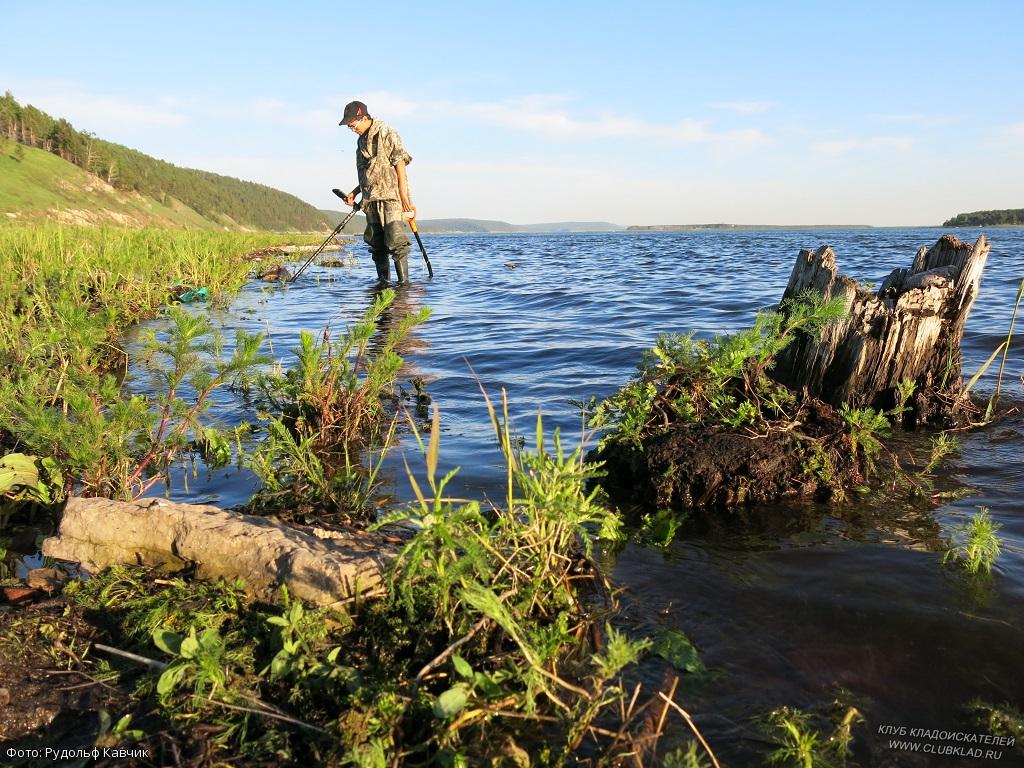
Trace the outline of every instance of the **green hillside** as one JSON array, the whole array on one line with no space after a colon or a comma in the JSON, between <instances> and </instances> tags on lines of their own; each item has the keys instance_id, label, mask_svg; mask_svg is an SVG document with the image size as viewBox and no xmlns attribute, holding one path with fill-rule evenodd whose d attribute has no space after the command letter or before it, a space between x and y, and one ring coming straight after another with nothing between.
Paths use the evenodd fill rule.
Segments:
<instances>
[{"instance_id":1,"label":"green hillside","mask_svg":"<svg viewBox=\"0 0 1024 768\"><path fill-rule=\"evenodd\" d=\"M115 224L127 226L189 227L203 229L223 229L225 224L206 219L180 202L170 199L168 206L138 193L121 191L55 155L35 148L20 146L15 152L13 142L3 141L0 145L0 221L17 222L51 220L69 224Z\"/></svg>"},{"instance_id":2,"label":"green hillside","mask_svg":"<svg viewBox=\"0 0 1024 768\"><path fill-rule=\"evenodd\" d=\"M364 232L366 223L365 218L361 213L357 213L342 231L345 234L357 234L361 235ZM320 212L332 228L336 227L349 213L326 209L320 209Z\"/></svg>"},{"instance_id":3,"label":"green hillside","mask_svg":"<svg viewBox=\"0 0 1024 768\"><path fill-rule=\"evenodd\" d=\"M55 119L31 105L21 106L8 91L0 100L0 153L3 157L4 178L0 180L0 212L30 217L66 218L59 210L73 209L92 213L104 221L118 221L118 215L128 215L130 224L151 215L153 223L201 225L235 229L320 230L329 223L317 209L294 196L267 186L199 170L181 168L133 149L102 140L87 132L78 131L65 119ZM48 167L32 150L40 151L70 165L93 181L89 183L58 164ZM77 178L69 187L61 187L56 179L45 179L46 169L62 178ZM16 190L14 176L33 188ZM8 163L28 163L22 169Z\"/></svg>"}]
</instances>

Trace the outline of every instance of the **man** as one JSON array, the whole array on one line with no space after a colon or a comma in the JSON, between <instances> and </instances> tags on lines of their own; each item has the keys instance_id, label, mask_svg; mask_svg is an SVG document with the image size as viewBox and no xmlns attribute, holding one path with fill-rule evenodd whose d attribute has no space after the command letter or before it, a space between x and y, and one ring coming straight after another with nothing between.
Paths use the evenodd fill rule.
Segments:
<instances>
[{"instance_id":1,"label":"man","mask_svg":"<svg viewBox=\"0 0 1024 768\"><path fill-rule=\"evenodd\" d=\"M410 242L404 231L403 212L409 212L415 218L415 209L409 191L406 167L413 159L406 151L398 134L392 127L370 116L364 103L354 100L346 105L340 125L345 125L358 134L356 161L359 187L345 198L346 205L355 206L355 194L362 193L361 207L366 217L364 240L368 245L381 283L390 280L389 256L394 260L398 283L408 283L408 257Z\"/></svg>"}]
</instances>

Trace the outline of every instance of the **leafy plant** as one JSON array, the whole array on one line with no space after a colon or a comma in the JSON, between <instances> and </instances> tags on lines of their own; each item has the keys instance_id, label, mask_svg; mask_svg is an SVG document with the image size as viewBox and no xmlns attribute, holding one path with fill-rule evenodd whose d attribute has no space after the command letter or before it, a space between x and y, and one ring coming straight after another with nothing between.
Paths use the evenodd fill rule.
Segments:
<instances>
[{"instance_id":1,"label":"leafy plant","mask_svg":"<svg viewBox=\"0 0 1024 768\"><path fill-rule=\"evenodd\" d=\"M186 637L164 630L159 630L153 633L153 642L162 651L177 658L161 675L156 688L158 695L167 696L182 682L192 682L197 696L212 695L226 688L227 676L222 663L225 650L224 640L216 628L207 628L198 637L193 626Z\"/></svg>"},{"instance_id":2,"label":"leafy plant","mask_svg":"<svg viewBox=\"0 0 1024 768\"><path fill-rule=\"evenodd\" d=\"M876 460L883 448L881 439L890 433L890 425L886 414L870 408L852 408L846 403L839 410L849 429L849 439L851 452L860 459L866 478L873 472Z\"/></svg>"},{"instance_id":3,"label":"leafy plant","mask_svg":"<svg viewBox=\"0 0 1024 768\"><path fill-rule=\"evenodd\" d=\"M795 766L802 768L814 768L816 754L820 749L820 735L809 727L809 714L784 707L773 711L768 715L768 726L773 729L780 744L768 757L768 762L774 765Z\"/></svg>"},{"instance_id":4,"label":"leafy plant","mask_svg":"<svg viewBox=\"0 0 1024 768\"><path fill-rule=\"evenodd\" d=\"M50 504L63 499L64 493L63 477L55 462L49 458L40 458L19 453L12 453L0 458L0 496L14 501L27 500L36 501L43 504Z\"/></svg>"},{"instance_id":5,"label":"leafy plant","mask_svg":"<svg viewBox=\"0 0 1024 768\"><path fill-rule=\"evenodd\" d=\"M959 527L950 538L947 550L942 559L943 564L952 563L961 566L968 574L976 575L982 571L990 573L993 564L1000 554L1000 543L996 532L1003 526L994 522L987 507L980 507L979 512Z\"/></svg>"},{"instance_id":6,"label":"leafy plant","mask_svg":"<svg viewBox=\"0 0 1024 768\"><path fill-rule=\"evenodd\" d=\"M858 710L851 705L835 710L831 717L832 722L803 711L786 707L781 707L770 712L765 721L765 730L779 746L766 756L768 764L800 768L826 768L845 765L849 756L853 725L863 720Z\"/></svg>"},{"instance_id":7,"label":"leafy plant","mask_svg":"<svg viewBox=\"0 0 1024 768\"><path fill-rule=\"evenodd\" d=\"M80 371L60 385L60 405L49 392L49 377L30 373L0 389L0 408L11 422L7 429L33 451L48 458L82 496L97 495L128 500L137 497L168 476L169 468L188 453L223 449L223 441L204 417L211 393L268 361L259 351L262 336L237 333L235 350L228 359L220 359L221 341L207 319L176 308L169 311L171 326L164 339L150 332L142 362L162 387L163 393L152 399L141 396L126 397L114 376Z\"/></svg>"},{"instance_id":8,"label":"leafy plant","mask_svg":"<svg viewBox=\"0 0 1024 768\"><path fill-rule=\"evenodd\" d=\"M785 301L778 311L759 312L752 328L708 341L695 339L693 335L663 334L658 336L654 347L642 356L636 376L613 395L598 404L589 423L593 428L607 430L600 441L602 446L617 443L641 449L648 438L665 432L671 424L720 424L732 430L748 430L753 434L763 432L772 419L785 418L795 402L793 394L766 376L777 355L802 333L816 334L829 323L845 316L845 300L841 297L828 301L809 291L794 299Z\"/></svg>"},{"instance_id":9,"label":"leafy plant","mask_svg":"<svg viewBox=\"0 0 1024 768\"><path fill-rule=\"evenodd\" d=\"M383 343L371 345L382 316L392 305L395 295L393 288L382 291L361 319L334 342L326 331L319 343L308 331L301 334L295 367L280 375L267 373L258 379L268 410L277 415L268 415L267 437L248 460L248 465L263 480L264 488L250 506L257 511L277 510L279 499L286 498L291 513L299 506L347 518L362 517L374 491L381 462L391 445L397 424L387 413L386 402L395 398L396 380L403 361L397 351L414 327L428 318L429 309L407 315L389 328ZM376 449L379 459L375 463L368 454Z\"/></svg>"},{"instance_id":10,"label":"leafy plant","mask_svg":"<svg viewBox=\"0 0 1024 768\"><path fill-rule=\"evenodd\" d=\"M1011 738L1015 740L1018 749L1024 748L1024 714L1017 707L1005 702L1001 705L996 705L976 698L967 706L972 715L974 722L987 733Z\"/></svg>"},{"instance_id":11,"label":"leafy plant","mask_svg":"<svg viewBox=\"0 0 1024 768\"><path fill-rule=\"evenodd\" d=\"M663 762L665 768L711 768L711 764L707 759L696 741L689 741L685 748L679 747L666 755Z\"/></svg>"}]
</instances>

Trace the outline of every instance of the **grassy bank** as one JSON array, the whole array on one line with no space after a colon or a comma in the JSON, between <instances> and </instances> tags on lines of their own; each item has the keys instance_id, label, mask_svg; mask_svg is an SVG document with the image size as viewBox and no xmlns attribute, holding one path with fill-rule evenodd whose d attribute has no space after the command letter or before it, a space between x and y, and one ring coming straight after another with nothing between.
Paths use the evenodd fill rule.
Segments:
<instances>
[{"instance_id":1,"label":"grassy bank","mask_svg":"<svg viewBox=\"0 0 1024 768\"><path fill-rule=\"evenodd\" d=\"M127 326L154 313L167 302L170 288L177 283L208 287L217 297L235 291L245 283L250 268L245 256L257 249L289 243L318 242L318 236L274 233L238 233L180 230L45 226L41 227L0 227L0 308L5 331L15 327L44 326L58 307L73 304L91 314L112 313L110 342ZM5 353L11 345L11 337L5 332L0 347Z\"/></svg>"},{"instance_id":2,"label":"grassy bank","mask_svg":"<svg viewBox=\"0 0 1024 768\"><path fill-rule=\"evenodd\" d=\"M0 228L0 363L9 374L0 385L0 447L50 460L50 465L37 467L43 487L24 489L30 500L52 502L90 473L106 473L104 457L135 436L142 424L130 425L132 400L122 396L121 381L126 359L117 341L130 325L159 313L183 287L206 287L211 301L225 299L247 282L250 265L245 256L257 249L316 237L262 233L226 233L167 230L45 226ZM106 486L88 481L86 491L103 492Z\"/></svg>"},{"instance_id":3,"label":"grassy bank","mask_svg":"<svg viewBox=\"0 0 1024 768\"><path fill-rule=\"evenodd\" d=\"M669 715L669 704L628 684L623 676L650 644L632 641L609 624L615 603L590 555L597 537L616 538L618 521L584 486L591 476L580 451L548 450L541 421L532 452L509 432L507 404L489 413L507 468L507 495L495 504L447 498L447 477L436 476L442 429L437 410L421 441L424 469L413 470L418 501L389 520L411 519L417 532L396 561L385 595L338 610L311 610L283 594L278 605L253 603L236 584L205 585L120 567L68 587L59 619L44 610L20 614L0 638L4 653L93 680L100 687L71 735L78 744L144 744L158 764L562 765L578 754L605 766L640 748L653 752L662 725L650 732L650 712ZM268 492L254 500L252 512L306 510L318 519L366 524L375 474L359 465L367 450L385 452L393 434L401 341L427 312L398 319L381 346L368 344L395 293L387 290L345 334L304 335L291 371L266 370L258 336L240 336L234 356L223 360L202 313L174 312L169 331L145 345L167 390L150 398L129 395L110 372L109 346L125 325L161 307L168 281L184 280L226 293L244 279L244 265L206 237L169 244L126 232L117 240L87 231L69 242L66 231L21 234L5 257L24 280L7 291L11 318L2 352L17 375L0 392L0 413L9 436L40 456L40 476L82 493L131 497L143 491L169 461L208 435L199 422L203 394L234 379L266 407L266 435L256 451L236 457L263 478ZM101 656L94 641L152 660L147 666ZM44 722L22 744L54 738ZM17 691L17 670L2 669L5 686ZM232 454L232 445L218 442L211 453ZM232 246L238 255L259 243ZM60 279L79 270L83 280Z\"/></svg>"}]
</instances>

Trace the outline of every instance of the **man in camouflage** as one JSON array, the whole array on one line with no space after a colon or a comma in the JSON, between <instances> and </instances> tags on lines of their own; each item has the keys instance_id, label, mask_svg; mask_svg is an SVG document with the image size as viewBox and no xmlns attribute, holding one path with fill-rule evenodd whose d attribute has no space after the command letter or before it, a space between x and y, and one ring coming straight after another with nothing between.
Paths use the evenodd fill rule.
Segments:
<instances>
[{"instance_id":1,"label":"man in camouflage","mask_svg":"<svg viewBox=\"0 0 1024 768\"><path fill-rule=\"evenodd\" d=\"M354 100L346 105L340 125L345 125L358 134L356 161L359 187L346 197L345 203L354 207L356 194L362 193L361 208L366 217L364 240L368 245L376 268L379 281L386 282L390 279L389 256L394 260L398 283L408 283L408 258L410 243L403 226L403 212L409 212L414 219L416 210L412 203L405 167L412 161L395 129L381 121L370 116L364 103Z\"/></svg>"}]
</instances>

